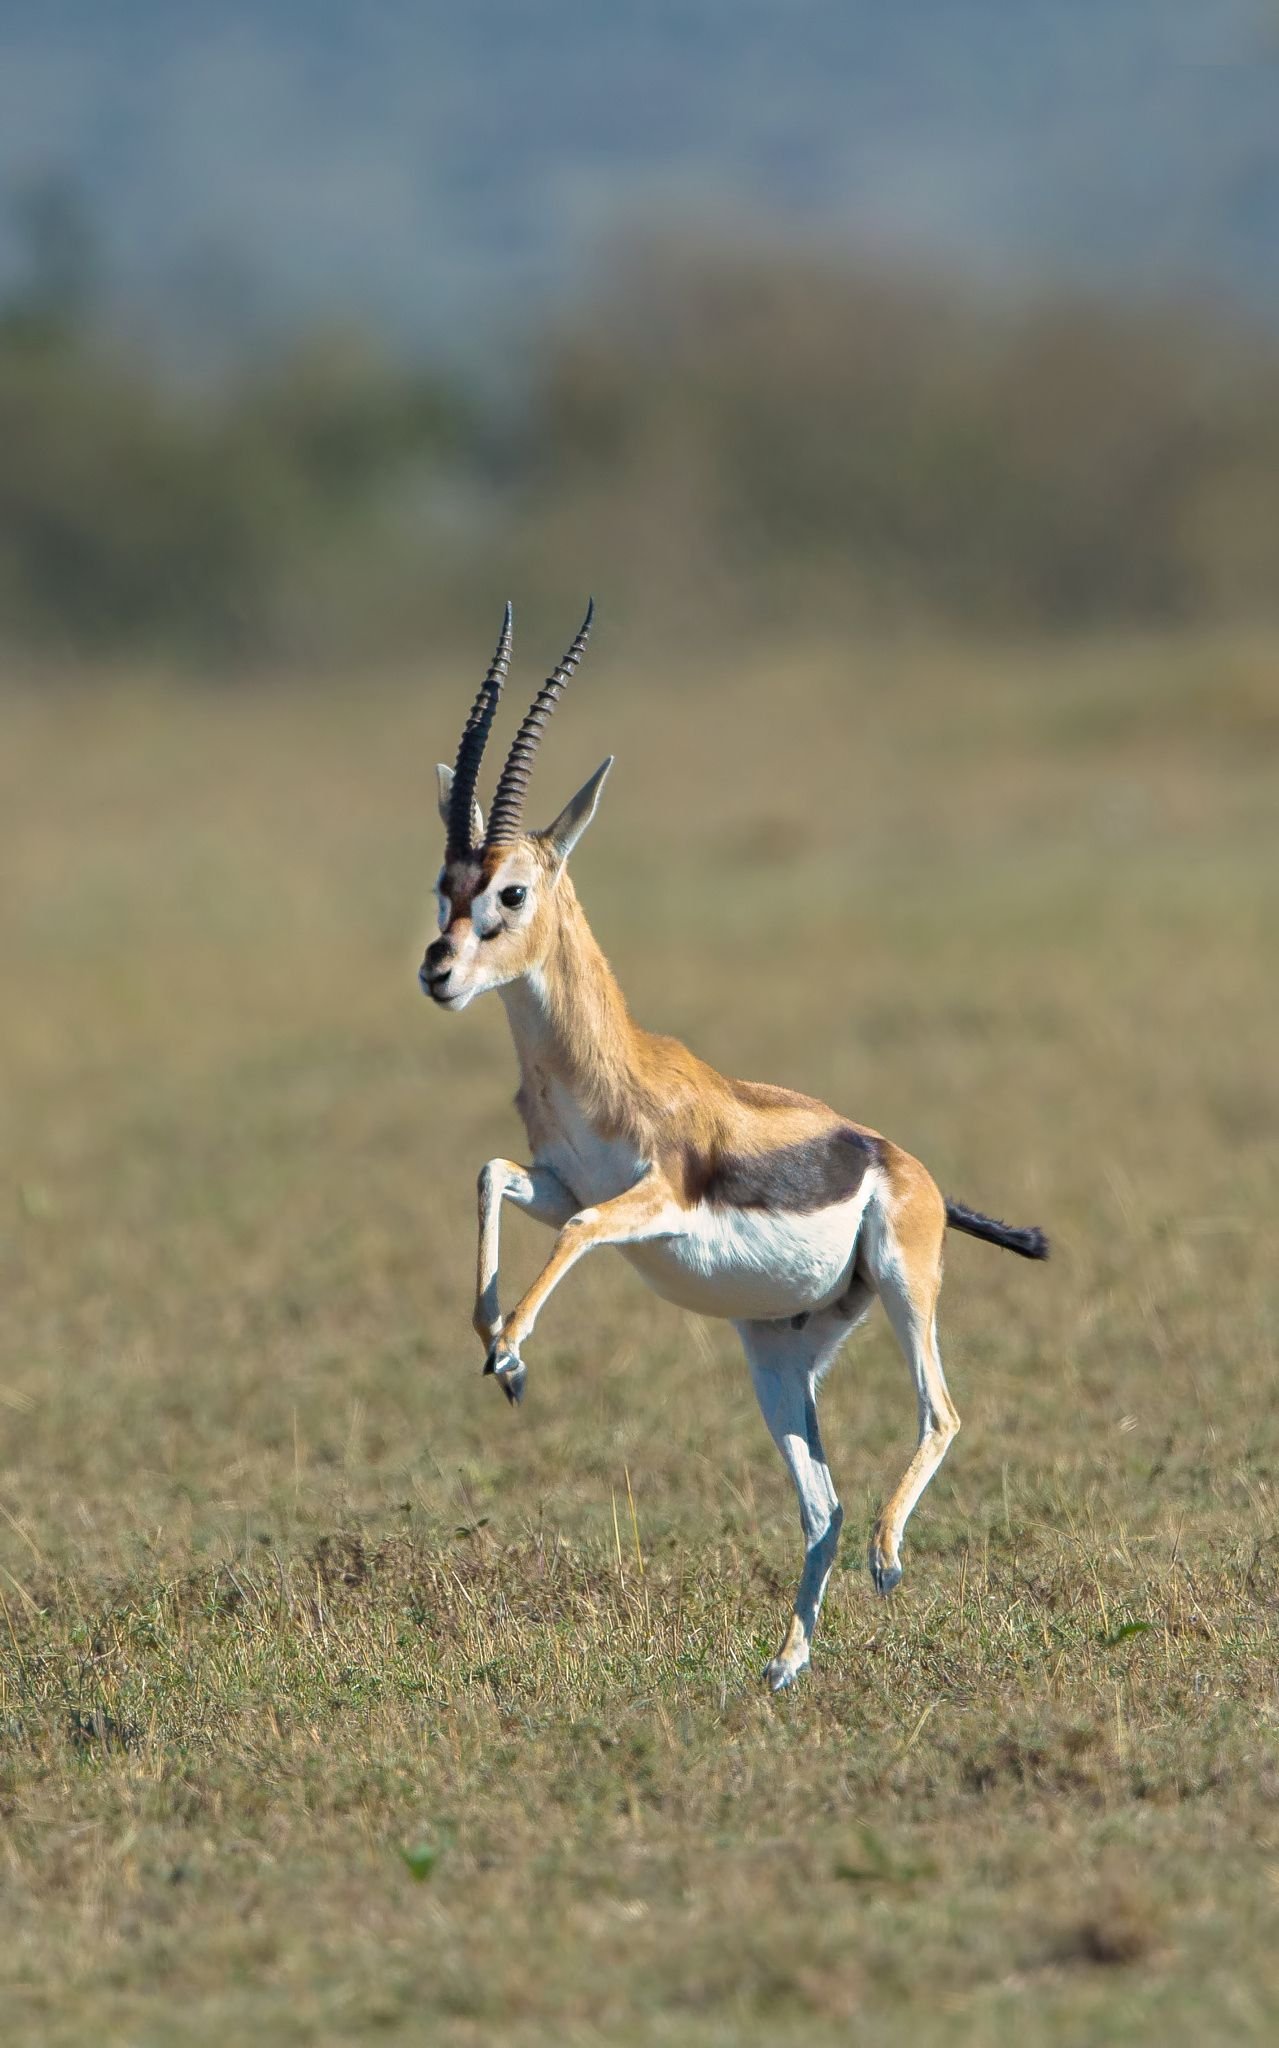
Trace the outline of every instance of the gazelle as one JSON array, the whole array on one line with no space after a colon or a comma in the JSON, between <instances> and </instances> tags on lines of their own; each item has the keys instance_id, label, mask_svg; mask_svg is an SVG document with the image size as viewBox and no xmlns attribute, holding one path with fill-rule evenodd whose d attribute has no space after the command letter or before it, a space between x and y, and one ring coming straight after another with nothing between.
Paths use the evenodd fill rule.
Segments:
<instances>
[{"instance_id":1,"label":"gazelle","mask_svg":"<svg viewBox=\"0 0 1279 2048\"><path fill-rule=\"evenodd\" d=\"M524 1350L546 1299L582 1255L605 1245L619 1248L653 1289L684 1308L732 1321L742 1340L761 1410L797 1489L806 1553L790 1625L764 1676L775 1691L790 1685L806 1665L843 1518L818 1428L817 1387L840 1347L879 1296L908 1364L918 1403L918 1446L874 1525L868 1559L875 1590L886 1595L900 1583L903 1528L960 1426L938 1355L936 1315L946 1225L1033 1259L1046 1258L1049 1246L1038 1228L1016 1229L944 1198L923 1165L889 1140L798 1092L725 1078L675 1040L637 1027L580 906L566 863L597 809L611 755L544 831L525 830L522 811L534 758L548 720L585 648L594 608L520 724L498 782L486 830L474 790L510 658L513 624L509 604L495 656L470 712L453 767L437 770L446 849L437 885L440 936L426 948L419 985L440 1010L461 1011L480 993L501 992L521 1072L516 1103L527 1129L531 1163L494 1158L480 1170L478 1268L474 1326L486 1350L485 1368L515 1403L525 1392ZM546 1267L508 1317L498 1303L499 1216L508 1200L559 1233Z\"/></svg>"}]
</instances>

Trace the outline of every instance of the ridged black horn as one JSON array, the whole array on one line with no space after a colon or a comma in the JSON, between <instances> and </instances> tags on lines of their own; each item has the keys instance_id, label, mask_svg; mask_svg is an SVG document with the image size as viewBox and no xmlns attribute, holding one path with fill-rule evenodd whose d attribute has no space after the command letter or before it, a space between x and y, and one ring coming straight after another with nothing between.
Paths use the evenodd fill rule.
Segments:
<instances>
[{"instance_id":1,"label":"ridged black horn","mask_svg":"<svg viewBox=\"0 0 1279 2048\"><path fill-rule=\"evenodd\" d=\"M581 626L571 646L535 698L516 735L501 774L492 805L485 845L489 849L511 843L520 833L523 807L535 755L548 720L584 651L595 613L592 598Z\"/></svg>"},{"instance_id":2,"label":"ridged black horn","mask_svg":"<svg viewBox=\"0 0 1279 2048\"><path fill-rule=\"evenodd\" d=\"M509 665L513 634L513 612L509 600L506 605L502 630L492 663L479 690L463 732L457 756L450 799L447 831L448 851L451 855L465 855L473 850L471 838L472 810L481 762Z\"/></svg>"}]
</instances>

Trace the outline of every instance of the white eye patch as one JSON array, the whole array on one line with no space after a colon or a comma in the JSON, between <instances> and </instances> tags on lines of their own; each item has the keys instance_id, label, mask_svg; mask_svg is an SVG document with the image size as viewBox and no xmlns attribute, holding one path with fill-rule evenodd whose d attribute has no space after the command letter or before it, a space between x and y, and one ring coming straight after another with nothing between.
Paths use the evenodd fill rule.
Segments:
<instances>
[{"instance_id":1,"label":"white eye patch","mask_svg":"<svg viewBox=\"0 0 1279 2048\"><path fill-rule=\"evenodd\" d=\"M472 926L480 940L493 939L504 927L504 922L491 891L487 891L474 900L471 908Z\"/></svg>"}]
</instances>

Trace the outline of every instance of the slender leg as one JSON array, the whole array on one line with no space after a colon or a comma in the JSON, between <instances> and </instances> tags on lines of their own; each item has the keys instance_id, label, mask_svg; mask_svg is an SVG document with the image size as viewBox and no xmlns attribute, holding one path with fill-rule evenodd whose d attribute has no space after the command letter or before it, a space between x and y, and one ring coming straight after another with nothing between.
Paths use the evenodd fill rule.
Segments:
<instances>
[{"instance_id":1,"label":"slender leg","mask_svg":"<svg viewBox=\"0 0 1279 2048\"><path fill-rule=\"evenodd\" d=\"M539 1221L559 1229L578 1207L569 1190L549 1168L541 1166L524 1167L508 1159L494 1158L481 1169L478 1180L479 1222L476 1301L472 1324L488 1351L503 1330L498 1294L500 1212L503 1199L511 1200Z\"/></svg>"},{"instance_id":2,"label":"slender leg","mask_svg":"<svg viewBox=\"0 0 1279 2048\"><path fill-rule=\"evenodd\" d=\"M961 1424L949 1394L937 1344L936 1303L940 1285L940 1242L935 1247L927 1240L902 1243L885 1231L871 1266L873 1280L910 1370L915 1387L918 1407L918 1445L899 1484L882 1507L871 1537L868 1563L875 1588L881 1595L891 1592L901 1581L900 1547L908 1517L935 1473Z\"/></svg>"},{"instance_id":3,"label":"slender leg","mask_svg":"<svg viewBox=\"0 0 1279 2048\"><path fill-rule=\"evenodd\" d=\"M558 1234L552 1256L491 1345L485 1370L495 1374L513 1403L522 1398L526 1373L519 1349L531 1333L545 1300L580 1257L599 1246L624 1244L669 1235L680 1229L680 1212L661 1183L649 1176L613 1199L570 1216Z\"/></svg>"},{"instance_id":4,"label":"slender leg","mask_svg":"<svg viewBox=\"0 0 1279 2048\"><path fill-rule=\"evenodd\" d=\"M818 1424L815 1393L821 1376L871 1300L868 1290L860 1289L834 1308L811 1315L798 1328L788 1322L743 1322L736 1325L747 1357L761 1411L796 1486L805 1546L805 1559L792 1617L780 1650L766 1668L765 1678L775 1692L791 1685L809 1661L811 1645L825 1590L837 1551L843 1514L828 1466Z\"/></svg>"}]
</instances>

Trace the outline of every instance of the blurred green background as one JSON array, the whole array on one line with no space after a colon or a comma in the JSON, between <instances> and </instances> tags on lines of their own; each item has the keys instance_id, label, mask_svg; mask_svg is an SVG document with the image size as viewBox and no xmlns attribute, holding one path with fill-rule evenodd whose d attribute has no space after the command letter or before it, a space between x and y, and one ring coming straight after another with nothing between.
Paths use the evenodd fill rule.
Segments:
<instances>
[{"instance_id":1,"label":"blurred green background","mask_svg":"<svg viewBox=\"0 0 1279 2048\"><path fill-rule=\"evenodd\" d=\"M1279 601L1279 29L1263 0L1013 9L979 0L892 12L864 5L595 11L492 0L473 10L228 5L207 22L136 0L110 14L79 5L0 21L0 646L10 671L32 651L70 665L141 657L219 673L386 657L488 616L509 588L558 616L592 586L617 624L652 636L789 630L825 607L872 631L925 622L995 632L1269 619Z\"/></svg>"}]
</instances>

